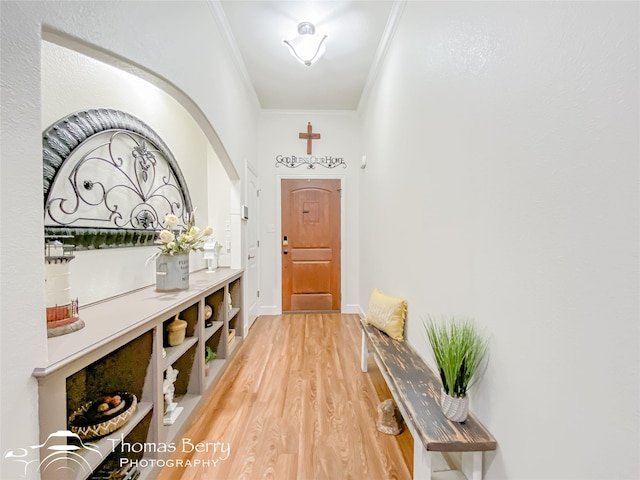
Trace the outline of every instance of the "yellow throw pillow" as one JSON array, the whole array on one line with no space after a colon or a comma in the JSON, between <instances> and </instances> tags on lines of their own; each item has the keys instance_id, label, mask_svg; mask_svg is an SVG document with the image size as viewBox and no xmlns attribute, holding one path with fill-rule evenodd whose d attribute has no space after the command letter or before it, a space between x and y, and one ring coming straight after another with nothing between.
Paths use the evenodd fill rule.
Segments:
<instances>
[{"instance_id":1,"label":"yellow throw pillow","mask_svg":"<svg viewBox=\"0 0 640 480\"><path fill-rule=\"evenodd\" d=\"M404 299L396 297L392 297L384 294L375 288L370 298L368 311L366 317L366 321L396 340L402 340L407 307Z\"/></svg>"}]
</instances>

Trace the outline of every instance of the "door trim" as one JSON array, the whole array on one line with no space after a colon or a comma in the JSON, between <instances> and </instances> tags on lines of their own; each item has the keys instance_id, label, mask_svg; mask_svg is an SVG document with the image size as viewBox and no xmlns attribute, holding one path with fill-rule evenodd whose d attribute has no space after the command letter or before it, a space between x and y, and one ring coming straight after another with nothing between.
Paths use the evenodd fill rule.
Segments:
<instances>
[{"instance_id":1,"label":"door trim","mask_svg":"<svg viewBox=\"0 0 640 480\"><path fill-rule=\"evenodd\" d=\"M282 202L281 198L282 194L281 181L284 179L310 179L315 180L336 179L340 180L341 195L340 202L341 217L340 232L341 239L340 244L340 252L341 270L340 281L341 303L340 308L341 312L344 310L345 300L346 272L344 266L346 265L345 250L344 246L347 244L346 237L346 226L345 222L346 214L346 175L342 174L300 175L288 175L284 174L275 176L276 186L275 190L277 210L276 221L276 231L277 239L275 243L274 252L277 259L277 302L276 306L279 314L282 314L282 263L281 259L282 251L281 245L282 225Z\"/></svg>"}]
</instances>

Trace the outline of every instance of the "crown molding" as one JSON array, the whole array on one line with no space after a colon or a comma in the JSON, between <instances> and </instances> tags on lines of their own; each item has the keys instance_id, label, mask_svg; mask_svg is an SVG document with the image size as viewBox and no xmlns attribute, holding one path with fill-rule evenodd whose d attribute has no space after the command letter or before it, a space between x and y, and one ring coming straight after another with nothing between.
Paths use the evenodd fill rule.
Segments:
<instances>
[{"instance_id":1,"label":"crown molding","mask_svg":"<svg viewBox=\"0 0 640 480\"><path fill-rule=\"evenodd\" d=\"M357 116L357 111L353 110L335 109L331 110L317 109L306 110L302 109L261 109L260 115L264 117L269 116L294 116L298 117L313 116Z\"/></svg>"},{"instance_id":2,"label":"crown molding","mask_svg":"<svg viewBox=\"0 0 640 480\"><path fill-rule=\"evenodd\" d=\"M369 97L372 86L379 74L381 66L386 56L389 46L398 26L400 18L404 10L407 0L399 0L394 2L392 9L380 42L359 101L356 111L360 112L364 107Z\"/></svg>"},{"instance_id":3,"label":"crown molding","mask_svg":"<svg viewBox=\"0 0 640 480\"><path fill-rule=\"evenodd\" d=\"M236 41L229 24L220 0L209 0L207 3L214 19L229 50L232 58L241 76L250 97L251 101L257 109L262 109L255 89L247 70Z\"/></svg>"}]
</instances>

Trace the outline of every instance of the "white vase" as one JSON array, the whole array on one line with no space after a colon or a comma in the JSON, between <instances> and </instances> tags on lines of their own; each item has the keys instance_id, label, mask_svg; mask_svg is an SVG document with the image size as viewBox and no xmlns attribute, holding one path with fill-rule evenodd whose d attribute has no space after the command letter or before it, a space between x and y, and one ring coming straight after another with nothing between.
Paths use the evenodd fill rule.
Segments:
<instances>
[{"instance_id":1,"label":"white vase","mask_svg":"<svg viewBox=\"0 0 640 480\"><path fill-rule=\"evenodd\" d=\"M189 252L174 255L162 254L156 258L156 290L164 292L169 291L184 290L189 288Z\"/></svg>"},{"instance_id":2,"label":"white vase","mask_svg":"<svg viewBox=\"0 0 640 480\"><path fill-rule=\"evenodd\" d=\"M463 397L453 397L447 394L442 387L440 401L441 409L446 418L455 422L464 422L468 416L468 408L469 400L467 396Z\"/></svg>"}]
</instances>

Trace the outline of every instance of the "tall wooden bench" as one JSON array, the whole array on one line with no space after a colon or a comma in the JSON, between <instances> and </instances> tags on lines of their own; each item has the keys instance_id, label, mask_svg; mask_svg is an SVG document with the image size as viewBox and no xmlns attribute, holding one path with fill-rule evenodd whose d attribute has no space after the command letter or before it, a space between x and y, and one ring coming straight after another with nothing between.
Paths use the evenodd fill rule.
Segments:
<instances>
[{"instance_id":1,"label":"tall wooden bench","mask_svg":"<svg viewBox=\"0 0 640 480\"><path fill-rule=\"evenodd\" d=\"M366 373L369 353L373 354L377 364L414 439L414 479L432 480L432 452L462 452L462 472L468 480L481 480L483 475L483 452L496 450L497 444L495 439L483 425L470 413L468 419L463 423L450 422L441 412L439 401L441 385L440 379L407 342L394 340L361 318L362 336L361 369Z\"/></svg>"}]
</instances>

